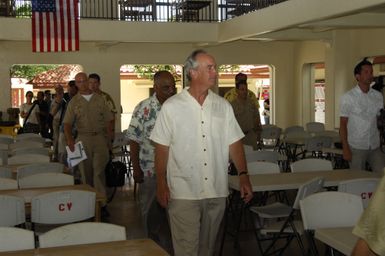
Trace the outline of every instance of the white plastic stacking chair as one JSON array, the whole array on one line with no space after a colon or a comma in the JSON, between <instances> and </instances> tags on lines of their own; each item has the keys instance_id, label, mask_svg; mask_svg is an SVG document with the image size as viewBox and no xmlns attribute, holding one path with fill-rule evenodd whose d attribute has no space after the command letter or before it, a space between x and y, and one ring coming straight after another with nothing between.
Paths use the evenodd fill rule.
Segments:
<instances>
[{"instance_id":1,"label":"white plastic stacking chair","mask_svg":"<svg viewBox=\"0 0 385 256\"><path fill-rule=\"evenodd\" d=\"M317 229L326 228L353 227L359 219L363 211L363 205L361 197L351 194L340 192L331 191L329 192L323 192L312 195L309 196L300 201L300 209L304 228L309 239L309 245L313 252L313 255L318 255L316 246L313 235L313 231Z\"/></svg>"},{"instance_id":2,"label":"white plastic stacking chair","mask_svg":"<svg viewBox=\"0 0 385 256\"><path fill-rule=\"evenodd\" d=\"M264 125L263 127L262 125L261 138L261 142L260 147L263 149L276 149L278 146L280 137L282 130L282 129L276 126L271 125L268 126Z\"/></svg>"},{"instance_id":3,"label":"white plastic stacking chair","mask_svg":"<svg viewBox=\"0 0 385 256\"><path fill-rule=\"evenodd\" d=\"M19 179L25 176L41 173L53 172L56 173L63 173L64 169L64 165L60 163L50 162L46 162L48 163L44 163L30 164L24 165L17 168L17 178Z\"/></svg>"},{"instance_id":4,"label":"white plastic stacking chair","mask_svg":"<svg viewBox=\"0 0 385 256\"><path fill-rule=\"evenodd\" d=\"M310 137L305 140L305 145L303 149L303 158L308 157L306 156L311 155L311 157L322 157L322 149L325 148L330 148L332 145L332 138L324 136L313 136L315 137Z\"/></svg>"},{"instance_id":5,"label":"white plastic stacking chair","mask_svg":"<svg viewBox=\"0 0 385 256\"><path fill-rule=\"evenodd\" d=\"M248 145L244 145L246 144L243 145L245 154L252 152L254 152L254 150L252 146Z\"/></svg>"},{"instance_id":6,"label":"white plastic stacking chair","mask_svg":"<svg viewBox=\"0 0 385 256\"><path fill-rule=\"evenodd\" d=\"M292 126L285 128L284 132L285 136L285 137L290 134L295 133L301 133L305 131L304 128L305 127L295 125L293 126Z\"/></svg>"},{"instance_id":7,"label":"white plastic stacking chair","mask_svg":"<svg viewBox=\"0 0 385 256\"><path fill-rule=\"evenodd\" d=\"M11 165L32 164L33 163L46 163L50 162L50 158L48 155L34 154L22 154L20 155L16 155L8 158L8 164Z\"/></svg>"},{"instance_id":8,"label":"white plastic stacking chair","mask_svg":"<svg viewBox=\"0 0 385 256\"><path fill-rule=\"evenodd\" d=\"M72 175L61 173L39 173L37 174L29 175L18 179L18 185L20 189L32 188L45 187L52 187L61 186L74 185L74 178Z\"/></svg>"},{"instance_id":9,"label":"white plastic stacking chair","mask_svg":"<svg viewBox=\"0 0 385 256\"><path fill-rule=\"evenodd\" d=\"M35 243L34 232L29 230L19 228L11 227L0 227L0 252L16 251L23 250L34 249L35 247Z\"/></svg>"},{"instance_id":10,"label":"white plastic stacking chair","mask_svg":"<svg viewBox=\"0 0 385 256\"><path fill-rule=\"evenodd\" d=\"M11 137L0 137L0 142L1 144L5 144L9 145L14 143L14 139Z\"/></svg>"},{"instance_id":11,"label":"white plastic stacking chair","mask_svg":"<svg viewBox=\"0 0 385 256\"><path fill-rule=\"evenodd\" d=\"M39 236L39 243L41 248L85 244L105 242L126 240L126 234L125 227L107 223L89 222L85 222L81 223L71 224L56 228L45 233Z\"/></svg>"},{"instance_id":12,"label":"white plastic stacking chair","mask_svg":"<svg viewBox=\"0 0 385 256\"><path fill-rule=\"evenodd\" d=\"M12 155L29 154L39 154L47 156L49 156L49 149L47 148L40 147L38 148L17 148L12 151Z\"/></svg>"},{"instance_id":13,"label":"white plastic stacking chair","mask_svg":"<svg viewBox=\"0 0 385 256\"><path fill-rule=\"evenodd\" d=\"M16 141L18 141L31 138L40 138L42 137L38 134L32 133L24 133L20 134L17 134L15 138Z\"/></svg>"},{"instance_id":14,"label":"white plastic stacking chair","mask_svg":"<svg viewBox=\"0 0 385 256\"><path fill-rule=\"evenodd\" d=\"M9 147L9 144L1 143L0 141L0 150L3 150L8 151Z\"/></svg>"},{"instance_id":15,"label":"white plastic stacking chair","mask_svg":"<svg viewBox=\"0 0 385 256\"><path fill-rule=\"evenodd\" d=\"M11 178L0 178L0 190L5 190L18 189L18 185L16 180Z\"/></svg>"},{"instance_id":16,"label":"white plastic stacking chair","mask_svg":"<svg viewBox=\"0 0 385 256\"><path fill-rule=\"evenodd\" d=\"M37 136L33 136L21 137L17 137L15 138L16 142L25 142L29 141L38 142L44 144L46 140L45 139L38 135Z\"/></svg>"},{"instance_id":17,"label":"white plastic stacking chair","mask_svg":"<svg viewBox=\"0 0 385 256\"><path fill-rule=\"evenodd\" d=\"M5 226L8 227L19 225L25 223L25 203L23 198L14 196L6 195L0 195L0 226L3 227Z\"/></svg>"},{"instance_id":18,"label":"white plastic stacking chair","mask_svg":"<svg viewBox=\"0 0 385 256\"><path fill-rule=\"evenodd\" d=\"M7 167L4 167L0 166L0 178L12 178L12 169Z\"/></svg>"},{"instance_id":19,"label":"white plastic stacking chair","mask_svg":"<svg viewBox=\"0 0 385 256\"><path fill-rule=\"evenodd\" d=\"M96 196L95 192L76 190L67 190L63 191L57 191L43 194L36 196L31 199L31 223L48 224L63 224L86 220L95 216L95 206Z\"/></svg>"},{"instance_id":20,"label":"white plastic stacking chair","mask_svg":"<svg viewBox=\"0 0 385 256\"><path fill-rule=\"evenodd\" d=\"M294 221L294 216L299 209L299 204L300 200L310 195L318 192L322 190L324 181L321 177L310 180L299 187L295 201L292 207L288 205L280 202L276 202L265 206L254 206L250 207L250 211L258 216L259 226L256 232L256 236L259 246L262 255L281 255L286 248L287 244L280 248L275 248L276 242L280 239L287 239L286 242L290 243L293 238L296 238L303 253L304 251L304 247L300 236L302 232L302 225L299 221ZM272 240L269 246L265 250L263 247L261 242L265 240ZM263 237L260 235L273 235L269 238ZM283 219L283 221L272 222L272 220Z\"/></svg>"},{"instance_id":21,"label":"white plastic stacking chair","mask_svg":"<svg viewBox=\"0 0 385 256\"><path fill-rule=\"evenodd\" d=\"M11 151L16 149L19 148L33 148L44 147L44 143L33 141L19 141L14 143L13 143L9 145L9 148Z\"/></svg>"},{"instance_id":22,"label":"white plastic stacking chair","mask_svg":"<svg viewBox=\"0 0 385 256\"><path fill-rule=\"evenodd\" d=\"M315 133L324 131L325 129L325 125L323 123L317 122L308 122L306 125L306 131L311 133Z\"/></svg>"},{"instance_id":23,"label":"white plastic stacking chair","mask_svg":"<svg viewBox=\"0 0 385 256\"><path fill-rule=\"evenodd\" d=\"M333 166L331 161L323 159L311 158L307 159L304 159L291 163L290 166L292 172L303 172L318 171L333 170Z\"/></svg>"},{"instance_id":24,"label":"white plastic stacking chair","mask_svg":"<svg viewBox=\"0 0 385 256\"><path fill-rule=\"evenodd\" d=\"M278 163L281 157L280 153L276 151L272 151L263 150L259 151L254 151L246 153L245 152L246 161L249 162L261 161L265 161L273 163Z\"/></svg>"},{"instance_id":25,"label":"white plastic stacking chair","mask_svg":"<svg viewBox=\"0 0 385 256\"><path fill-rule=\"evenodd\" d=\"M360 196L363 202L363 205L365 209L368 205L371 197L373 195L376 190L380 180L379 178L360 178L362 179L357 179L347 180L340 182L338 186L338 191L343 192L354 194Z\"/></svg>"},{"instance_id":26,"label":"white plastic stacking chair","mask_svg":"<svg viewBox=\"0 0 385 256\"><path fill-rule=\"evenodd\" d=\"M280 172L280 168L278 164L277 163L267 162L256 161L254 162L248 162L247 164L247 168L250 176L251 175L261 174L272 173L278 173Z\"/></svg>"}]
</instances>

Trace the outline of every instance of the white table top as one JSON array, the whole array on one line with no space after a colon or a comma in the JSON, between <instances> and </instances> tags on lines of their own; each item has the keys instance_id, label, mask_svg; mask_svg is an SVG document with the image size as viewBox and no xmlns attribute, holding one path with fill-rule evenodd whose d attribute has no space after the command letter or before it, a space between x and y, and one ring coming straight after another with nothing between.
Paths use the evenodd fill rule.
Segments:
<instances>
[{"instance_id":1,"label":"white table top","mask_svg":"<svg viewBox=\"0 0 385 256\"><path fill-rule=\"evenodd\" d=\"M358 239L359 238L352 234L352 227L347 227L349 228L335 228L319 229L315 230L315 238L326 244L331 247L346 255L351 255L351 253Z\"/></svg>"},{"instance_id":2,"label":"white table top","mask_svg":"<svg viewBox=\"0 0 385 256\"><path fill-rule=\"evenodd\" d=\"M340 170L320 171L289 173L263 174L254 175L250 175L250 179L252 186L253 192L270 191L298 189L300 185L308 181L317 177L323 177L325 181L324 187L336 186L342 181L351 179L362 178L377 178L382 176L382 174L359 170L339 169ZM239 190L239 176L229 176L229 187L236 190Z\"/></svg>"},{"instance_id":3,"label":"white table top","mask_svg":"<svg viewBox=\"0 0 385 256\"><path fill-rule=\"evenodd\" d=\"M16 256L91 256L139 256L166 256L169 254L155 243L155 242L150 239L138 239L136 240L129 240L109 242L89 244L67 246L47 248L39 248L32 250L17 251L11 252L6 252L0 253L1 255Z\"/></svg>"}]
</instances>

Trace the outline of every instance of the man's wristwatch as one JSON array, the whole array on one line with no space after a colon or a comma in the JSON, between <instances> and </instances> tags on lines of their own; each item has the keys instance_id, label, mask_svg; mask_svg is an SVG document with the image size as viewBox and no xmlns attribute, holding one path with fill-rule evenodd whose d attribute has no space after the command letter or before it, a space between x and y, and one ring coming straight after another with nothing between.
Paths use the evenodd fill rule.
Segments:
<instances>
[{"instance_id":1,"label":"man's wristwatch","mask_svg":"<svg viewBox=\"0 0 385 256\"><path fill-rule=\"evenodd\" d=\"M239 172L238 175L238 176L247 175L248 175L248 171L241 171L243 172Z\"/></svg>"}]
</instances>

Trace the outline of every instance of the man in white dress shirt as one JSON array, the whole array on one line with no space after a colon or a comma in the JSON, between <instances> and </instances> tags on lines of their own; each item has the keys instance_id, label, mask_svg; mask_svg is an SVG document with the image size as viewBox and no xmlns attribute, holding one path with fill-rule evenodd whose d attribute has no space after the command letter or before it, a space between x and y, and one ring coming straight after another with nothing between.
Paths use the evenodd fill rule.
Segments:
<instances>
[{"instance_id":1,"label":"man in white dress shirt","mask_svg":"<svg viewBox=\"0 0 385 256\"><path fill-rule=\"evenodd\" d=\"M187 58L184 68L191 86L178 94L168 99L163 105L150 138L155 142L155 166L157 182L157 198L159 203L168 210L175 256L208 256L214 253L215 242L224 213L228 194L228 180L227 167L229 159L229 155L237 168L240 181L240 187L241 197L248 203L252 197L251 185L249 180L243 146L241 140L244 136L236 120L230 104L225 99L214 93L209 89L216 85L217 79L216 63L212 56L201 50L196 50Z\"/></svg>"},{"instance_id":2,"label":"man in white dress shirt","mask_svg":"<svg viewBox=\"0 0 385 256\"><path fill-rule=\"evenodd\" d=\"M372 63L365 59L356 65L354 71L354 75L357 81L357 85L341 97L340 108L340 133L343 150L343 158L349 162L351 169L365 169L366 162L368 162L373 172L381 172L385 166L384 155L379 148L380 144L380 139L379 132L377 128L377 116L381 108L383 108L383 95L370 87L373 80L373 72Z\"/></svg>"}]
</instances>

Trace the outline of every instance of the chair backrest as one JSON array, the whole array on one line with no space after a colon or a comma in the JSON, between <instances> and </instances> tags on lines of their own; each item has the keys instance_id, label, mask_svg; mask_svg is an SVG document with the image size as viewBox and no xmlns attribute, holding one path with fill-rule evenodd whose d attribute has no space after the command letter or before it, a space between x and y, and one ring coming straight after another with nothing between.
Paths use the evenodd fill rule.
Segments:
<instances>
[{"instance_id":1,"label":"chair backrest","mask_svg":"<svg viewBox=\"0 0 385 256\"><path fill-rule=\"evenodd\" d=\"M17 134L15 138L16 142L17 141L30 138L40 138L42 137L38 134L32 133L24 133L20 134Z\"/></svg>"},{"instance_id":2,"label":"chair backrest","mask_svg":"<svg viewBox=\"0 0 385 256\"><path fill-rule=\"evenodd\" d=\"M285 136L286 136L292 133L300 133L305 131L304 128L305 127L294 125L296 126L292 126L285 128L284 132Z\"/></svg>"},{"instance_id":3,"label":"chair backrest","mask_svg":"<svg viewBox=\"0 0 385 256\"><path fill-rule=\"evenodd\" d=\"M310 158L308 159L304 159L291 163L290 166L292 172L299 172L318 171L333 170L333 166L331 161L323 159Z\"/></svg>"},{"instance_id":4,"label":"chair backrest","mask_svg":"<svg viewBox=\"0 0 385 256\"><path fill-rule=\"evenodd\" d=\"M14 143L14 139L9 137L0 137L0 143L4 144L8 144L9 145Z\"/></svg>"},{"instance_id":5,"label":"chair backrest","mask_svg":"<svg viewBox=\"0 0 385 256\"><path fill-rule=\"evenodd\" d=\"M119 147L128 145L128 138L126 137L126 133L124 132L116 132L115 135L113 143L113 147Z\"/></svg>"},{"instance_id":6,"label":"chair backrest","mask_svg":"<svg viewBox=\"0 0 385 256\"><path fill-rule=\"evenodd\" d=\"M22 138L18 137L15 138L16 142L24 142L31 141L40 143L44 144L45 143L45 139L38 135L39 136L20 137Z\"/></svg>"},{"instance_id":7,"label":"chair backrest","mask_svg":"<svg viewBox=\"0 0 385 256\"><path fill-rule=\"evenodd\" d=\"M2 143L0 140L0 150L3 150L8 151L9 147L9 144Z\"/></svg>"},{"instance_id":8,"label":"chair backrest","mask_svg":"<svg viewBox=\"0 0 385 256\"><path fill-rule=\"evenodd\" d=\"M279 157L280 159L280 154L276 151L272 151L263 150L259 151L256 151L245 153L246 161L249 162L261 161L265 161L273 163L278 163Z\"/></svg>"},{"instance_id":9,"label":"chair backrest","mask_svg":"<svg viewBox=\"0 0 385 256\"><path fill-rule=\"evenodd\" d=\"M8 164L11 165L27 164L38 163L47 163L50 161L50 157L48 155L34 154L23 154L19 155L16 155L8 158Z\"/></svg>"},{"instance_id":10,"label":"chair backrest","mask_svg":"<svg viewBox=\"0 0 385 256\"><path fill-rule=\"evenodd\" d=\"M47 156L49 155L49 149L47 148L37 147L39 148L17 148L12 151L12 155L29 154L39 154Z\"/></svg>"},{"instance_id":11,"label":"chair backrest","mask_svg":"<svg viewBox=\"0 0 385 256\"><path fill-rule=\"evenodd\" d=\"M11 178L0 178L0 190L5 190L18 189L18 185L16 180Z\"/></svg>"},{"instance_id":12,"label":"chair backrest","mask_svg":"<svg viewBox=\"0 0 385 256\"><path fill-rule=\"evenodd\" d=\"M322 148L330 148L332 145L332 138L324 136L313 136L315 137L310 137L306 139L305 146L304 150L311 152L317 152L322 151Z\"/></svg>"},{"instance_id":13,"label":"chair backrest","mask_svg":"<svg viewBox=\"0 0 385 256\"><path fill-rule=\"evenodd\" d=\"M276 126L262 126L261 137L261 139L279 139L282 131L282 129Z\"/></svg>"},{"instance_id":14,"label":"chair backrest","mask_svg":"<svg viewBox=\"0 0 385 256\"><path fill-rule=\"evenodd\" d=\"M94 217L95 213L95 206L96 196L95 192L76 190L65 190L63 191L59 191L47 193L36 196L31 199L31 220L33 223L50 224L61 224L75 222L85 220Z\"/></svg>"},{"instance_id":15,"label":"chair backrest","mask_svg":"<svg viewBox=\"0 0 385 256\"><path fill-rule=\"evenodd\" d=\"M340 182L338 186L338 191L343 192L354 194L360 196L363 202L364 209L365 208L366 208L372 195L376 190L380 180L379 178L360 178L362 179L357 179L347 180Z\"/></svg>"},{"instance_id":16,"label":"chair backrest","mask_svg":"<svg viewBox=\"0 0 385 256\"><path fill-rule=\"evenodd\" d=\"M280 172L280 168L278 164L276 163L268 162L256 161L254 162L248 162L247 164L247 168L250 175L262 174L271 173L278 173Z\"/></svg>"},{"instance_id":17,"label":"chair backrest","mask_svg":"<svg viewBox=\"0 0 385 256\"><path fill-rule=\"evenodd\" d=\"M360 217L363 211L363 206L361 198L359 196L342 192L329 191L331 192L321 192L309 196L300 201L300 209L305 230L313 230L319 228L327 228L350 227L354 226Z\"/></svg>"},{"instance_id":18,"label":"chair backrest","mask_svg":"<svg viewBox=\"0 0 385 256\"><path fill-rule=\"evenodd\" d=\"M9 227L22 224L25 223L25 202L23 198L14 196L6 195L0 195L0 227L5 227L3 226Z\"/></svg>"},{"instance_id":19,"label":"chair backrest","mask_svg":"<svg viewBox=\"0 0 385 256\"><path fill-rule=\"evenodd\" d=\"M245 154L247 154L251 152L254 152L254 150L252 146L243 144Z\"/></svg>"},{"instance_id":20,"label":"chair backrest","mask_svg":"<svg viewBox=\"0 0 385 256\"><path fill-rule=\"evenodd\" d=\"M325 130L325 125L323 123L317 122L310 122L306 124L306 129L307 131L312 133L321 132Z\"/></svg>"},{"instance_id":21,"label":"chair backrest","mask_svg":"<svg viewBox=\"0 0 385 256\"><path fill-rule=\"evenodd\" d=\"M0 252L13 251L26 250L35 248L35 243L34 232L29 230L19 228L11 227L0 227Z\"/></svg>"},{"instance_id":22,"label":"chair backrest","mask_svg":"<svg viewBox=\"0 0 385 256\"><path fill-rule=\"evenodd\" d=\"M107 223L95 222L85 222L79 223L71 224L59 227L49 231L39 236L39 244L41 248L85 244L105 242L114 241L126 240L126 234L125 227Z\"/></svg>"},{"instance_id":23,"label":"chair backrest","mask_svg":"<svg viewBox=\"0 0 385 256\"><path fill-rule=\"evenodd\" d=\"M35 174L27 176L22 177L18 179L18 185L20 189L30 188L47 187L54 187L59 186L74 185L74 178L72 175L61 173L37 173L39 174Z\"/></svg>"},{"instance_id":24,"label":"chair backrest","mask_svg":"<svg viewBox=\"0 0 385 256\"><path fill-rule=\"evenodd\" d=\"M57 173L63 173L64 169L64 165L60 163L50 162L46 162L48 163L44 163L30 164L24 165L17 168L17 178L19 179L22 177L35 174L42 173L52 172Z\"/></svg>"},{"instance_id":25,"label":"chair backrest","mask_svg":"<svg viewBox=\"0 0 385 256\"><path fill-rule=\"evenodd\" d=\"M17 148L31 148L44 147L44 143L40 142L32 141L26 141L22 140L24 141L18 141L9 145L9 149L12 150L16 149Z\"/></svg>"},{"instance_id":26,"label":"chair backrest","mask_svg":"<svg viewBox=\"0 0 385 256\"><path fill-rule=\"evenodd\" d=\"M293 205L293 209L299 209L299 201L310 195L322 191L324 183L324 179L321 177L317 177L313 179L306 182L300 186L297 192L297 194Z\"/></svg>"},{"instance_id":27,"label":"chair backrest","mask_svg":"<svg viewBox=\"0 0 385 256\"><path fill-rule=\"evenodd\" d=\"M12 169L7 167L0 166L0 178L12 178Z\"/></svg>"}]
</instances>

